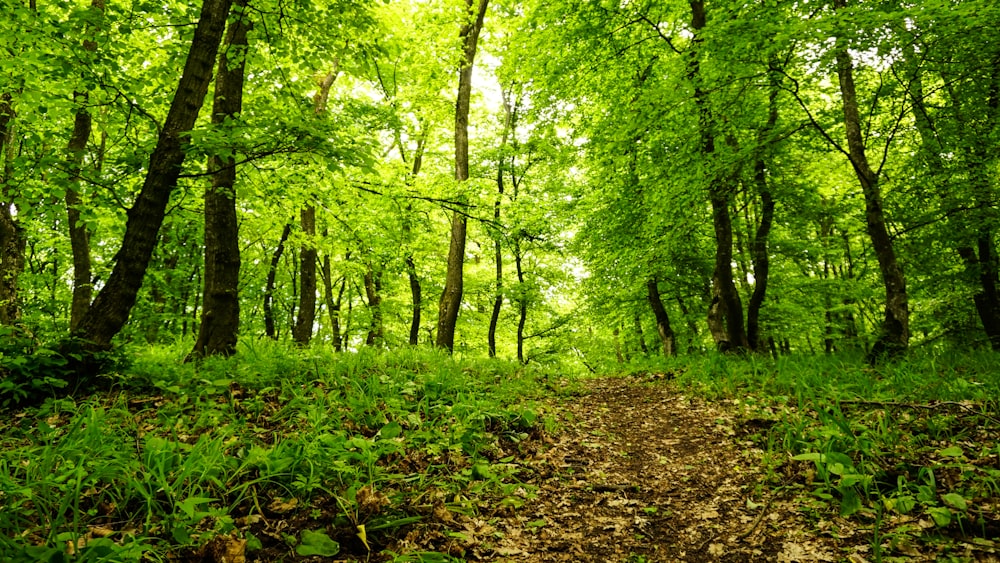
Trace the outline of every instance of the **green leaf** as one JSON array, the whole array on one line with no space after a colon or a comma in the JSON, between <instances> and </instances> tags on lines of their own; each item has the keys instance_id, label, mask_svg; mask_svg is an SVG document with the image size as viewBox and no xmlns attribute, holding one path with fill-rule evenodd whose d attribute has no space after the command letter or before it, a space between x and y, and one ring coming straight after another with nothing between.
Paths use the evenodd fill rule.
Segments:
<instances>
[{"instance_id":1,"label":"green leaf","mask_svg":"<svg viewBox=\"0 0 1000 563\"><path fill-rule=\"evenodd\" d=\"M939 451L938 454L943 457L960 457L964 455L963 451L960 447L956 446L952 446Z\"/></svg>"},{"instance_id":2,"label":"green leaf","mask_svg":"<svg viewBox=\"0 0 1000 563\"><path fill-rule=\"evenodd\" d=\"M325 532L319 531L303 530L301 533L301 541L295 550L298 555L303 556L312 556L331 557L336 555L340 552L340 547L339 543L331 539Z\"/></svg>"},{"instance_id":3,"label":"green leaf","mask_svg":"<svg viewBox=\"0 0 1000 563\"><path fill-rule=\"evenodd\" d=\"M959 510L965 511L968 507L967 500L963 496L956 493L947 493L940 496L944 503Z\"/></svg>"},{"instance_id":4,"label":"green leaf","mask_svg":"<svg viewBox=\"0 0 1000 563\"><path fill-rule=\"evenodd\" d=\"M927 512L938 527L944 527L950 524L952 516L949 509L942 507L930 507Z\"/></svg>"},{"instance_id":5,"label":"green leaf","mask_svg":"<svg viewBox=\"0 0 1000 563\"><path fill-rule=\"evenodd\" d=\"M809 453L800 454L792 457L792 459L798 461L815 461L820 462L825 461L825 456L818 452L807 452Z\"/></svg>"},{"instance_id":6,"label":"green leaf","mask_svg":"<svg viewBox=\"0 0 1000 563\"><path fill-rule=\"evenodd\" d=\"M395 438L401 435L402 431L402 428L400 424L394 421L383 426L379 433L382 439L387 440Z\"/></svg>"},{"instance_id":7,"label":"green leaf","mask_svg":"<svg viewBox=\"0 0 1000 563\"><path fill-rule=\"evenodd\" d=\"M842 495L840 510L840 515L843 517L851 516L860 510L862 506L860 498L856 491L852 488L848 488L841 491Z\"/></svg>"},{"instance_id":8,"label":"green leaf","mask_svg":"<svg viewBox=\"0 0 1000 563\"><path fill-rule=\"evenodd\" d=\"M206 497L196 497L192 496L185 499L177 504L178 508L190 519L195 520L195 508L200 505L209 503L217 499ZM201 515L199 515L199 520Z\"/></svg>"}]
</instances>

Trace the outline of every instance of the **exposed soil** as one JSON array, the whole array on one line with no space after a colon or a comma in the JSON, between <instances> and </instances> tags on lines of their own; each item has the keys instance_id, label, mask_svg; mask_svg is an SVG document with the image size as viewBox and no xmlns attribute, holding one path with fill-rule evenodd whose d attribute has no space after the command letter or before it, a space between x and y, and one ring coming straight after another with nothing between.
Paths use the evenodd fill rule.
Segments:
<instances>
[{"instance_id":1,"label":"exposed soil","mask_svg":"<svg viewBox=\"0 0 1000 563\"><path fill-rule=\"evenodd\" d=\"M835 538L818 530L784 500L762 496L761 452L736 428L731 409L681 396L667 386L633 380L604 378L589 382L589 392L566 406L571 419L554 445L544 453L537 497L512 515L493 525L504 534L489 561L569 561L592 562L631 561L834 561L852 558L857 562L867 559L868 538Z\"/></svg>"}]
</instances>

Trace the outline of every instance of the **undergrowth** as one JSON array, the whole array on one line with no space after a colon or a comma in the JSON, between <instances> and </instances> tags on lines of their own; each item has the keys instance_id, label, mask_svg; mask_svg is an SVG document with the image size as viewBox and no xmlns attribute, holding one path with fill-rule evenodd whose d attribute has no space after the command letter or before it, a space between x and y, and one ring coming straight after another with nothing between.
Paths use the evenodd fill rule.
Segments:
<instances>
[{"instance_id":1,"label":"undergrowth","mask_svg":"<svg viewBox=\"0 0 1000 563\"><path fill-rule=\"evenodd\" d=\"M707 356L693 362L689 358L659 365L657 369L676 377L676 385L708 399L731 401L740 410L742 432L765 451L771 494L793 494L802 510L835 533L837 518L853 520L870 531L873 560L893 560L913 554L918 544L946 559L976 546L992 548L1000 532L1000 406L1000 356L990 353L914 353L903 360L876 368L866 367L859 358L840 356L791 356L778 358Z\"/></svg>"},{"instance_id":2,"label":"undergrowth","mask_svg":"<svg viewBox=\"0 0 1000 563\"><path fill-rule=\"evenodd\" d=\"M477 513L482 503L517 508L533 493L519 478L518 457L533 446L552 419L532 400L553 392L546 375L505 361L454 360L433 350L345 353L293 349L271 342L250 342L233 358L182 364L186 347L133 349L131 367L110 375L118 384L111 390L81 398L52 398L35 407L9 410L0 422L0 561L158 561L199 558L224 560L208 553L236 546L251 558L274 561L317 556L397 561L450 560L461 555L461 543L452 537L412 538L409 553L387 554L382 550L423 518Z\"/></svg>"}]
</instances>

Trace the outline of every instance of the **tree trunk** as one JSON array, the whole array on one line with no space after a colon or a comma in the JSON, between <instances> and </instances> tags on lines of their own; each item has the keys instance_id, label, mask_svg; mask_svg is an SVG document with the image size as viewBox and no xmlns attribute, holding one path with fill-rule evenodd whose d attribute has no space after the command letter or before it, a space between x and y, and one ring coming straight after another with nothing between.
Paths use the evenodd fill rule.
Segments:
<instances>
[{"instance_id":1,"label":"tree trunk","mask_svg":"<svg viewBox=\"0 0 1000 563\"><path fill-rule=\"evenodd\" d=\"M869 355L869 361L874 362L900 354L907 349L909 336L908 299L903 272L897 261L892 241L885 222L878 173L872 169L867 157L865 143L861 130L861 122L853 73L853 62L846 46L841 39L836 51L836 61L841 93L846 137L850 161L862 188L866 206L866 226L881 272L885 289L885 308L883 325L879 336ZM835 9L845 9L847 0L834 0Z\"/></svg>"},{"instance_id":2,"label":"tree trunk","mask_svg":"<svg viewBox=\"0 0 1000 563\"><path fill-rule=\"evenodd\" d=\"M651 278L647 283L647 299L653 311L657 326L657 331L660 338L662 351L665 357L673 357L677 355L677 349L674 331L671 328L668 314L662 302L656 278Z\"/></svg>"},{"instance_id":3,"label":"tree trunk","mask_svg":"<svg viewBox=\"0 0 1000 563\"><path fill-rule=\"evenodd\" d=\"M412 312L408 343L412 346L416 346L419 341L419 336L422 307L422 290L419 278L416 272L416 267L412 253L406 257L405 262L411 292Z\"/></svg>"},{"instance_id":4,"label":"tree trunk","mask_svg":"<svg viewBox=\"0 0 1000 563\"><path fill-rule=\"evenodd\" d=\"M301 346L305 346L309 344L315 319L317 284L317 251L315 245L315 205L308 205L301 210L300 222L303 233L303 244L300 250L299 302L297 318L292 332L294 342Z\"/></svg>"},{"instance_id":5,"label":"tree trunk","mask_svg":"<svg viewBox=\"0 0 1000 563\"><path fill-rule=\"evenodd\" d=\"M65 197L67 211L68 227L73 263L73 288L70 311L70 331L74 331L90 305L93 291L89 242L90 235L87 226L82 223L80 210L82 203L80 196L82 181L82 170L86 147L92 133L92 118L88 107L89 97L86 91L74 91L73 98L77 106L73 129L68 146L70 157L69 167L70 175ZM96 52L97 42L88 39L83 42L84 51ZM103 13L105 6L104 0L92 0L91 7Z\"/></svg>"},{"instance_id":6,"label":"tree trunk","mask_svg":"<svg viewBox=\"0 0 1000 563\"><path fill-rule=\"evenodd\" d=\"M277 269L284 251L285 244L291 233L292 223L289 222L284 225L279 241L275 250L272 254L266 278L263 305L263 310L266 336L272 339L277 339L273 309L273 300L276 282Z\"/></svg>"},{"instance_id":7,"label":"tree trunk","mask_svg":"<svg viewBox=\"0 0 1000 563\"><path fill-rule=\"evenodd\" d=\"M506 91L502 95L504 114L504 122L500 144L500 153L498 160L496 183L497 187L497 194L494 204L494 248L496 272L496 285L493 305L488 332L488 351L489 357L496 357L496 331L503 301L503 271L502 236L500 225L502 202L504 191L504 163L505 157L503 153L507 145L508 136L512 133L515 121L515 114L516 110L512 110Z\"/></svg>"},{"instance_id":8,"label":"tree trunk","mask_svg":"<svg viewBox=\"0 0 1000 563\"><path fill-rule=\"evenodd\" d=\"M462 25L460 35L463 45L463 60L461 65L455 115L455 180L460 183L469 179L468 125L472 74L478 39L483 23L489 0L479 0L479 5L473 21ZM455 210L452 217L447 271L445 285L439 304L436 346L453 351L455 330L463 293L463 273L467 226L465 216ZM466 10L471 16L474 7L473 0L466 0Z\"/></svg>"},{"instance_id":9,"label":"tree trunk","mask_svg":"<svg viewBox=\"0 0 1000 563\"><path fill-rule=\"evenodd\" d=\"M420 280L417 274L414 258L412 250L408 250L404 263L406 268L411 294L412 311L408 342L412 346L418 345L422 308L422 290ZM420 171L427 138L429 131L428 127L422 126L418 135L418 139L411 170L411 179L416 177ZM402 226L404 237L407 243L408 247L412 248L412 228L411 223L412 205L407 205L406 212Z\"/></svg>"},{"instance_id":10,"label":"tree trunk","mask_svg":"<svg viewBox=\"0 0 1000 563\"><path fill-rule=\"evenodd\" d=\"M303 242L300 251L299 268L300 272L299 279L300 286L298 312L292 331L294 341L301 346L306 346L310 342L315 321L317 288L317 268L318 256L315 244L316 224L316 207L311 201L300 211L300 223L303 235ZM319 82L319 89L313 98L314 114L319 114L326 110L330 90L339 73L339 60L335 60L333 70L326 74Z\"/></svg>"},{"instance_id":11,"label":"tree trunk","mask_svg":"<svg viewBox=\"0 0 1000 563\"><path fill-rule=\"evenodd\" d=\"M148 173L133 206L129 209L124 238L111 275L80 322L73 334L90 341L97 349L106 349L127 321L144 277L171 194L176 185L186 155L187 133L193 127L207 93L215 60L232 0L204 0L188 56L165 122L150 159Z\"/></svg>"},{"instance_id":12,"label":"tree trunk","mask_svg":"<svg viewBox=\"0 0 1000 563\"><path fill-rule=\"evenodd\" d=\"M721 330L721 322L717 322L712 334L720 351L742 350L749 347L743 321L742 302L734 281L732 269L733 255L733 231L729 208L731 189L723 175L713 171L709 180L709 192L716 245L715 265L712 279L714 295L709 317L724 322L725 330ZM700 151L706 160L712 160L715 152L715 135L713 131L713 117L707 94L702 86L699 47L701 43L700 33L706 27L706 18L704 0L692 0L690 4L692 11L692 27L695 33L687 71L688 79L692 82L694 93L693 99L698 110L700 136Z\"/></svg>"},{"instance_id":13,"label":"tree trunk","mask_svg":"<svg viewBox=\"0 0 1000 563\"><path fill-rule=\"evenodd\" d=\"M524 329L526 324L527 310L527 296L525 292L525 282L522 264L522 255L519 238L514 240L514 249L515 269L519 286L517 301L518 305L518 322L516 334L517 354L517 359L521 364L525 363L524 346Z\"/></svg>"},{"instance_id":14,"label":"tree trunk","mask_svg":"<svg viewBox=\"0 0 1000 563\"><path fill-rule=\"evenodd\" d=\"M768 240L773 222L775 204L768 182L765 155L771 142L770 135L777 123L778 117L778 107L777 102L780 84L776 63L769 64L769 109L767 122L758 135L757 144L757 153L754 163L754 182L760 201L760 221L754 237L751 250L754 275L754 288L747 306L747 341L751 350L758 352L761 348L759 321L760 311L765 300L769 279L769 263Z\"/></svg>"},{"instance_id":15,"label":"tree trunk","mask_svg":"<svg viewBox=\"0 0 1000 563\"><path fill-rule=\"evenodd\" d=\"M212 175L211 186L206 189L204 200L205 230L204 234L205 266L202 311L198 338L191 353L191 358L213 355L229 356L235 354L238 337L240 308L238 286L241 261L239 246L235 188L236 174L235 157L231 154L225 157L210 156L207 168ZM225 42L226 47L220 55L214 95L212 119L213 125L220 127L228 120L238 119L241 112L246 61L247 33L251 25L246 12L246 0L236 0L236 18L231 20Z\"/></svg>"},{"instance_id":16,"label":"tree trunk","mask_svg":"<svg viewBox=\"0 0 1000 563\"><path fill-rule=\"evenodd\" d=\"M4 92L0 97L0 325L13 325L21 319L21 312L19 304L18 285L19 276L24 269L26 242L22 228L13 209L15 196L11 182L13 171L12 161L15 155L14 139L15 117L11 93Z\"/></svg>"},{"instance_id":17,"label":"tree trunk","mask_svg":"<svg viewBox=\"0 0 1000 563\"><path fill-rule=\"evenodd\" d=\"M383 329L383 323L381 305L382 300L381 293L381 273L375 272L371 265L368 265L364 278L364 285L369 309L371 313L371 322L368 334L366 338L366 346L372 346L381 345L384 336Z\"/></svg>"}]
</instances>

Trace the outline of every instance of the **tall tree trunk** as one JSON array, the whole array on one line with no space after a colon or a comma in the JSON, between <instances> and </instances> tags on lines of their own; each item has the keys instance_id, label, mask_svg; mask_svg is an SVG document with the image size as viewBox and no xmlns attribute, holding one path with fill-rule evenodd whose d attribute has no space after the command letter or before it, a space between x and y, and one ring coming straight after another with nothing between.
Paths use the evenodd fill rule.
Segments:
<instances>
[{"instance_id":1,"label":"tall tree trunk","mask_svg":"<svg viewBox=\"0 0 1000 563\"><path fill-rule=\"evenodd\" d=\"M364 278L364 285L369 309L371 313L371 318L369 331L366 340L366 346L372 346L380 345L383 339L384 334L381 304L382 300L381 293L381 272L375 272L371 265L368 264Z\"/></svg>"},{"instance_id":2,"label":"tall tree trunk","mask_svg":"<svg viewBox=\"0 0 1000 563\"><path fill-rule=\"evenodd\" d=\"M732 190L725 175L718 172L711 172L709 192L716 245L716 252L713 276L713 303L709 317L724 321L725 331L720 331L721 324L716 324L717 330L712 331L719 351L743 350L749 346L743 320L742 302L734 281L732 269L733 255L733 230L729 207ZM708 96L702 85L703 78L700 67L700 34L707 24L704 0L692 0L690 4L692 11L692 25L695 35L688 65L687 74L694 88L694 101L698 111L700 134L700 151L707 160L713 159L715 152L715 135L713 131L713 117Z\"/></svg>"},{"instance_id":3,"label":"tall tree trunk","mask_svg":"<svg viewBox=\"0 0 1000 563\"><path fill-rule=\"evenodd\" d=\"M273 300L276 283L277 269L284 251L285 244L290 235L292 227L292 222L290 221L284 225L277 245L271 257L266 278L263 303L263 311L266 336L272 339L277 339L273 308Z\"/></svg>"},{"instance_id":4,"label":"tall tree trunk","mask_svg":"<svg viewBox=\"0 0 1000 563\"><path fill-rule=\"evenodd\" d=\"M315 205L308 205L301 210L300 222L303 233L303 242L300 251L299 300L298 313L292 333L294 342L302 346L308 345L311 338L315 317L317 285L317 251L315 245Z\"/></svg>"},{"instance_id":5,"label":"tall tree trunk","mask_svg":"<svg viewBox=\"0 0 1000 563\"><path fill-rule=\"evenodd\" d=\"M768 240L773 222L775 203L768 181L765 155L772 141L770 137L778 119L778 108L777 101L780 88L780 80L776 63L772 62L769 66L769 105L768 118L757 139L757 153L754 160L754 182L760 201L760 221L752 243L751 251L754 274L754 288L747 306L747 341L751 350L759 351L762 345L760 337L759 319L760 311L765 300L769 279L769 263Z\"/></svg>"},{"instance_id":6,"label":"tall tree trunk","mask_svg":"<svg viewBox=\"0 0 1000 563\"><path fill-rule=\"evenodd\" d=\"M463 45L463 59L460 70L455 115L455 177L458 182L465 182L469 179L468 126L472 74L478 39L483 23L489 0L478 0L479 4L473 21L463 24L459 35ZM465 216L455 210L451 222L451 232L445 285L439 304L439 312L437 326L437 346L452 351L454 347L454 336L463 294L463 273L467 226ZM466 9L471 17L474 7L473 0L466 0Z\"/></svg>"},{"instance_id":7,"label":"tall tree trunk","mask_svg":"<svg viewBox=\"0 0 1000 563\"><path fill-rule=\"evenodd\" d=\"M496 357L496 331L503 301L503 271L502 236L500 225L502 202L504 191L504 156L503 152L507 144L507 140L513 125L513 113L506 92L503 96L504 122L500 147L500 154L498 161L496 182L497 186L497 194L494 204L494 228L496 232L494 239L495 276L496 284L493 306L491 314L488 332L488 357Z\"/></svg>"},{"instance_id":8,"label":"tall tree trunk","mask_svg":"<svg viewBox=\"0 0 1000 563\"><path fill-rule=\"evenodd\" d=\"M411 292L412 311L408 342L412 346L418 345L422 310L422 290L420 280L417 274L413 251L409 249L404 260ZM427 138L430 128L422 124L418 137L417 146L413 158L411 173L411 179L416 177L420 171ZM412 249L412 232L411 219L413 210L411 205L407 205L402 227L405 241L407 242L408 247ZM400 149L401 154L405 154L401 145Z\"/></svg>"},{"instance_id":9,"label":"tall tree trunk","mask_svg":"<svg viewBox=\"0 0 1000 563\"><path fill-rule=\"evenodd\" d=\"M662 302L656 277L647 280L647 299L653 311L656 321L658 334L660 338L662 351L665 357L672 357L677 355L677 349L674 331L671 328L668 314Z\"/></svg>"},{"instance_id":10,"label":"tall tree trunk","mask_svg":"<svg viewBox=\"0 0 1000 563\"><path fill-rule=\"evenodd\" d=\"M836 61L841 94L849 158L863 191L866 207L866 224L868 233L879 264L885 290L885 308L883 325L879 336L869 355L869 361L873 362L900 354L907 349L909 337L909 321L908 298L903 271L898 262L885 220L878 173L872 169L867 157L865 143L861 130L861 122L853 73L853 62L843 39L836 48ZM846 8L847 0L834 0L834 7L839 10Z\"/></svg>"},{"instance_id":11,"label":"tall tree trunk","mask_svg":"<svg viewBox=\"0 0 1000 563\"><path fill-rule=\"evenodd\" d=\"M13 105L13 97L9 92L3 92L0 96L0 325L13 325L21 319L21 312L19 304L18 283L19 277L24 269L26 244L23 229L18 221L14 206L15 194L11 182L13 171L12 163L15 155L14 136L16 114Z\"/></svg>"},{"instance_id":12,"label":"tall tree trunk","mask_svg":"<svg viewBox=\"0 0 1000 563\"><path fill-rule=\"evenodd\" d=\"M311 200L300 211L300 224L303 235L303 242L300 250L299 271L299 297L298 312L292 332L293 339L299 346L306 346L310 342L315 321L317 292L317 270L318 256L315 244L316 226L316 205ZM332 70L319 81L319 89L314 96L314 112L317 116L326 110L330 90L339 73L339 60L335 58Z\"/></svg>"},{"instance_id":13,"label":"tall tree trunk","mask_svg":"<svg viewBox=\"0 0 1000 563\"><path fill-rule=\"evenodd\" d=\"M171 194L176 185L186 155L187 133L193 127L207 93L219 45L221 41L232 0L204 0L188 56L165 122L149 162L149 169L142 188L128 212L125 235L111 275L78 325L74 334L91 342L96 348L103 349L110 347L112 339L126 323L143 280Z\"/></svg>"},{"instance_id":14,"label":"tall tree trunk","mask_svg":"<svg viewBox=\"0 0 1000 563\"><path fill-rule=\"evenodd\" d=\"M69 169L70 173L69 184L64 197L67 210L68 227L73 263L73 288L70 312L70 331L74 331L90 305L93 291L89 242L90 235L87 227L81 220L80 209L82 205L80 194L82 183L82 170L86 147L92 133L92 118L88 107L89 97L87 91L74 91L73 98L77 108L74 120L74 125L68 146L70 156ZM88 39L83 42L84 51L95 52L98 46L95 41ZM92 0L91 7L102 13L105 8L105 0Z\"/></svg>"},{"instance_id":15,"label":"tall tree trunk","mask_svg":"<svg viewBox=\"0 0 1000 563\"><path fill-rule=\"evenodd\" d=\"M514 249L515 269L520 290L519 290L517 299L518 311L518 322L516 334L517 354L517 359L521 364L525 363L524 346L524 329L526 324L527 310L527 296L524 289L525 279L522 264L522 255L519 238L514 240Z\"/></svg>"},{"instance_id":16,"label":"tall tree trunk","mask_svg":"<svg viewBox=\"0 0 1000 563\"><path fill-rule=\"evenodd\" d=\"M205 266L202 311L198 337L190 357L216 355L229 356L235 354L238 337L240 308L238 286L241 261L239 246L235 188L236 174L236 158L231 154L225 157L210 156L207 168L212 175L211 186L206 189L204 200L205 230L204 234ZM251 24L248 20L246 0L235 0L235 19L231 19L225 42L226 48L220 53L214 94L212 120L213 125L220 127L228 120L236 119L241 114L247 50L247 34Z\"/></svg>"}]
</instances>

